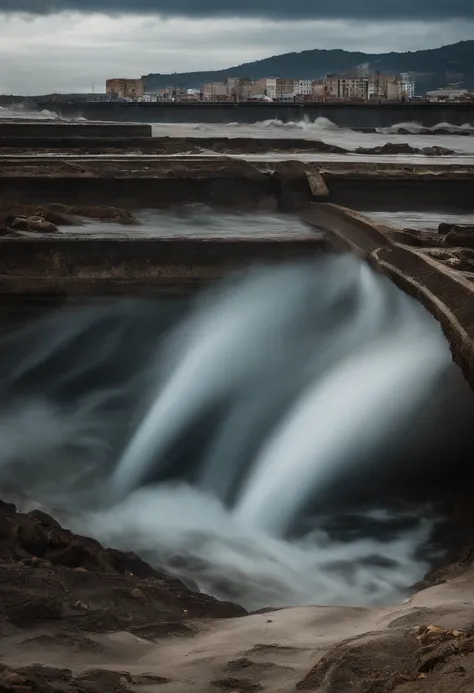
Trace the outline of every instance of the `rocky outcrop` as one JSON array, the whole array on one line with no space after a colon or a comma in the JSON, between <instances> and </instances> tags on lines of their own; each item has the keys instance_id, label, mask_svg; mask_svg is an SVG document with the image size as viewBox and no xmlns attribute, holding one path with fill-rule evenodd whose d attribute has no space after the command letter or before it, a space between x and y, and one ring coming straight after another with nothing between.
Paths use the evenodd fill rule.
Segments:
<instances>
[{"instance_id":1,"label":"rocky outcrop","mask_svg":"<svg viewBox=\"0 0 474 693\"><path fill-rule=\"evenodd\" d=\"M406 143L385 143L387 144L371 148L358 147L354 153L368 155L413 155L436 156L452 156L457 153L453 150L436 146L420 148L413 147Z\"/></svg>"},{"instance_id":2,"label":"rocky outcrop","mask_svg":"<svg viewBox=\"0 0 474 693\"><path fill-rule=\"evenodd\" d=\"M124 225L138 223L132 214L127 210L107 205L68 205L57 203L38 205L4 203L0 207L0 225L13 231L23 231L48 233L58 231L58 227L65 226L80 225L86 219L124 224Z\"/></svg>"},{"instance_id":3,"label":"rocky outcrop","mask_svg":"<svg viewBox=\"0 0 474 693\"><path fill-rule=\"evenodd\" d=\"M394 131L394 134L405 135L426 135L433 136L431 135L450 136L463 136L468 137L474 134L474 129L455 128L451 129L445 128L423 128L415 130L411 130L401 127Z\"/></svg>"},{"instance_id":4,"label":"rocky outcrop","mask_svg":"<svg viewBox=\"0 0 474 693\"><path fill-rule=\"evenodd\" d=\"M58 232L57 226L40 216L33 216L29 217L19 216L14 217L7 217L4 221L4 225L3 227L4 233L23 231L33 233L54 233Z\"/></svg>"},{"instance_id":5,"label":"rocky outcrop","mask_svg":"<svg viewBox=\"0 0 474 693\"><path fill-rule=\"evenodd\" d=\"M0 508L0 620L4 633L14 627L31 628L46 620L50 624L60 624L64 628L79 626L82 631L105 632L143 628L152 624L181 622L198 617L221 618L240 616L246 611L242 608L190 590L179 580L154 569L135 555L104 548L95 540L72 533L46 514L38 511L27 514L18 513L14 505L1 502Z\"/></svg>"},{"instance_id":6,"label":"rocky outcrop","mask_svg":"<svg viewBox=\"0 0 474 693\"><path fill-rule=\"evenodd\" d=\"M169 683L169 679L153 675L132 675L127 672L96 669L90 670L74 675L71 670L51 667L37 664L16 669L0 664L0 692L5 693L130 693L135 687L158 686Z\"/></svg>"},{"instance_id":7,"label":"rocky outcrop","mask_svg":"<svg viewBox=\"0 0 474 693\"><path fill-rule=\"evenodd\" d=\"M399 693L417 692L446 693L469 691L474 685L474 635L470 632L430 625L412 629L396 629L376 634L364 634L331 649L295 688L301 691L320 691L326 693L388 693L395 690Z\"/></svg>"}]
</instances>

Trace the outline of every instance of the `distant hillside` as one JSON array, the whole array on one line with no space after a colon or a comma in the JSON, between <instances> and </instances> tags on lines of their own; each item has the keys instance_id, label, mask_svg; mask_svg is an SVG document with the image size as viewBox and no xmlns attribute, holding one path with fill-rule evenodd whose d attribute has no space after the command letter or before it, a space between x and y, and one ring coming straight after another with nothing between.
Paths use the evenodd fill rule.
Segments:
<instances>
[{"instance_id":1,"label":"distant hillside","mask_svg":"<svg viewBox=\"0 0 474 693\"><path fill-rule=\"evenodd\" d=\"M290 78L313 79L324 77L327 73L347 71L360 64L369 63L371 70L389 73L411 72L416 74L417 92L422 93L429 89L440 87L450 82L463 82L470 87L474 86L474 40L461 42L436 49L400 53L370 54L359 52L350 52L339 49L333 50L308 50L297 53L288 53L228 68L223 70L168 74L150 74L146 76L146 87L151 90L170 86L189 88L200 88L204 82L214 80L219 81L231 77L238 76L256 79L267 76Z\"/></svg>"}]
</instances>

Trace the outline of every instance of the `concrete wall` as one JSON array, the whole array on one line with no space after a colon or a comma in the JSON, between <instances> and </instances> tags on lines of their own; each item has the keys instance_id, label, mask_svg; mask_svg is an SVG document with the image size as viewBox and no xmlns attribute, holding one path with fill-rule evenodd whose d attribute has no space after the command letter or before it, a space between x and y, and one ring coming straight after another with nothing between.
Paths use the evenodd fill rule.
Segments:
<instances>
[{"instance_id":1,"label":"concrete wall","mask_svg":"<svg viewBox=\"0 0 474 693\"><path fill-rule=\"evenodd\" d=\"M421 248L412 247L399 243L396 231L386 226L378 224L350 210L331 204L314 205L304 214L304 218L318 228L325 231L336 249L349 250L366 260L378 271L386 275L407 294L419 300L440 323L450 344L454 360L460 367L469 384L474 388L474 283L461 272L445 265L432 257ZM444 249L449 252L449 244Z\"/></svg>"},{"instance_id":2,"label":"concrete wall","mask_svg":"<svg viewBox=\"0 0 474 693\"><path fill-rule=\"evenodd\" d=\"M408 103L380 104L344 104L242 103L199 104L181 103L104 103L71 104L50 102L46 103L42 102L40 108L49 110L66 117L83 117L89 120L120 121L155 123L170 122L251 123L272 119L278 119L285 122L302 120L305 116L312 120L323 116L342 127L370 128L387 127L404 122L415 121L426 127L430 127L445 122L457 125L468 123L474 126L474 106L467 104L412 104Z\"/></svg>"},{"instance_id":3,"label":"concrete wall","mask_svg":"<svg viewBox=\"0 0 474 693\"><path fill-rule=\"evenodd\" d=\"M209 281L256 263L272 264L315 255L323 250L325 243L320 234L298 238L285 237L272 239L232 238L209 239L201 238L134 239L52 238L23 239L17 238L4 238L0 240L0 295L69 295L150 292L163 286L200 281Z\"/></svg>"},{"instance_id":4,"label":"concrete wall","mask_svg":"<svg viewBox=\"0 0 474 693\"><path fill-rule=\"evenodd\" d=\"M184 176L180 179L173 178L81 177L56 177L50 176L26 177L16 176L0 179L0 202L11 204L23 204L38 205L50 203L60 203L85 206L98 205L110 205L128 209L164 208L186 204L208 204L216 208L242 211L277 207L276 191L271 177L262 175L254 178L236 175L234 177L201 177Z\"/></svg>"},{"instance_id":5,"label":"concrete wall","mask_svg":"<svg viewBox=\"0 0 474 693\"><path fill-rule=\"evenodd\" d=\"M99 137L114 137L118 138L135 137L151 137L152 133L151 126L144 124L129 124L121 123L117 124L93 123L67 123L45 122L6 122L0 121L0 137L7 138L53 138L76 137L92 138Z\"/></svg>"}]
</instances>

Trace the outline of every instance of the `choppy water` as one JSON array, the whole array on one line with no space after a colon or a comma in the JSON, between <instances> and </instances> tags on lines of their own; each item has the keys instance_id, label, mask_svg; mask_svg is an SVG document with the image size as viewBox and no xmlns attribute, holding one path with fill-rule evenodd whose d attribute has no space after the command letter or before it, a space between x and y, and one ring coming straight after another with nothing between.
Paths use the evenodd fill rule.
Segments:
<instances>
[{"instance_id":1,"label":"choppy water","mask_svg":"<svg viewBox=\"0 0 474 693\"><path fill-rule=\"evenodd\" d=\"M351 150L361 147L374 147L389 143L407 143L416 148L439 146L461 153L474 154L474 137L455 135L399 135L394 133L400 126L415 133L423 129L415 123L402 123L391 128L381 129L376 133L363 133L339 127L325 118L318 118L315 122L303 121L292 123L270 120L251 125L234 123L226 124L153 124L153 136L188 137L245 137L261 139L270 138L319 140ZM463 128L448 126L455 132L460 129L470 129L470 124ZM432 130L444 128L449 124L441 124Z\"/></svg>"}]
</instances>

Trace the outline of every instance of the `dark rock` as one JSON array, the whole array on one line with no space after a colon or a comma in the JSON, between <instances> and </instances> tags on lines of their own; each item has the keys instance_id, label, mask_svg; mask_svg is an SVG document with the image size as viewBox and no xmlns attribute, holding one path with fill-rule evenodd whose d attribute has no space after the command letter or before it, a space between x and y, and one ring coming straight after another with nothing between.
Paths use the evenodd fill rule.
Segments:
<instances>
[{"instance_id":1,"label":"dark rock","mask_svg":"<svg viewBox=\"0 0 474 693\"><path fill-rule=\"evenodd\" d=\"M54 233L58 232L57 226L41 217L34 216L27 218L27 224L28 226L26 230L34 232L49 233Z\"/></svg>"},{"instance_id":2,"label":"dark rock","mask_svg":"<svg viewBox=\"0 0 474 693\"><path fill-rule=\"evenodd\" d=\"M29 217L17 216L15 217L6 217L4 223L6 228L15 231L17 231L51 233L56 233L59 229L52 223L39 216L31 216Z\"/></svg>"},{"instance_id":3,"label":"dark rock","mask_svg":"<svg viewBox=\"0 0 474 693\"><path fill-rule=\"evenodd\" d=\"M28 218L24 217L5 217L5 223L8 228L15 231L28 231L29 227Z\"/></svg>"},{"instance_id":4,"label":"dark rock","mask_svg":"<svg viewBox=\"0 0 474 693\"><path fill-rule=\"evenodd\" d=\"M12 503L8 503L0 500L0 515L3 514L11 515L17 513L17 509L16 505Z\"/></svg>"},{"instance_id":5,"label":"dark rock","mask_svg":"<svg viewBox=\"0 0 474 693\"><path fill-rule=\"evenodd\" d=\"M259 684L254 683L248 679L232 678L225 678L227 679L215 680L210 683L216 688L222 691L232 693L256 693L264 688Z\"/></svg>"},{"instance_id":6,"label":"dark rock","mask_svg":"<svg viewBox=\"0 0 474 693\"><path fill-rule=\"evenodd\" d=\"M43 557L46 553L48 549L48 542L46 530L43 525L33 518L27 516L23 516L22 520L19 524L18 535L18 539L22 549L23 549L32 556Z\"/></svg>"},{"instance_id":7,"label":"dark rock","mask_svg":"<svg viewBox=\"0 0 474 693\"><path fill-rule=\"evenodd\" d=\"M1 596L4 601L3 608L5 614L9 622L17 626L31 626L46 620L53 620L61 618L63 610L60 600L48 595L28 595L24 598L19 594L10 596L16 597L7 602L5 599L6 594Z\"/></svg>"},{"instance_id":8,"label":"dark rock","mask_svg":"<svg viewBox=\"0 0 474 693\"><path fill-rule=\"evenodd\" d=\"M384 633L375 633L368 637L355 638L332 649L322 658L303 680L296 685L297 690L317 691L324 686L325 693L372 693L393 690L390 686L401 676L414 680L417 676L418 658L418 643L414 634L407 630Z\"/></svg>"},{"instance_id":9,"label":"dark rock","mask_svg":"<svg viewBox=\"0 0 474 693\"><path fill-rule=\"evenodd\" d=\"M154 675L144 674L133 675L128 672L103 670L90 670L74 675L69 669L59 669L38 664L34 664L17 670L0 664L0 693L130 693L135 687L150 686L157 686L170 683L170 679Z\"/></svg>"},{"instance_id":10,"label":"dark rock","mask_svg":"<svg viewBox=\"0 0 474 693\"><path fill-rule=\"evenodd\" d=\"M397 155L418 154L422 154L426 156L432 156L455 155L456 153L452 150L440 147L426 147L422 149L414 147L407 143L387 143L383 145L371 148L358 147L354 152L359 154L380 155Z\"/></svg>"},{"instance_id":11,"label":"dark rock","mask_svg":"<svg viewBox=\"0 0 474 693\"><path fill-rule=\"evenodd\" d=\"M464 229L461 227L455 227L445 236L445 245L448 246L474 248L474 229Z\"/></svg>"},{"instance_id":12,"label":"dark rock","mask_svg":"<svg viewBox=\"0 0 474 693\"><path fill-rule=\"evenodd\" d=\"M39 509L29 512L29 516L38 521L43 525L47 527L60 527L60 524L52 517L46 513Z\"/></svg>"},{"instance_id":13,"label":"dark rock","mask_svg":"<svg viewBox=\"0 0 474 693\"><path fill-rule=\"evenodd\" d=\"M443 222L439 224L438 229L438 233L444 235L450 232L454 226L455 225Z\"/></svg>"},{"instance_id":14,"label":"dark rock","mask_svg":"<svg viewBox=\"0 0 474 693\"><path fill-rule=\"evenodd\" d=\"M50 208L53 212L60 212L65 214L94 219L105 222L112 222L124 224L132 224L138 222L129 211L123 209L110 206L101 205L79 206L51 205Z\"/></svg>"},{"instance_id":15,"label":"dark rock","mask_svg":"<svg viewBox=\"0 0 474 693\"><path fill-rule=\"evenodd\" d=\"M70 620L76 630L104 632L138 628L149 624L176 623L195 618L228 618L247 614L243 608L188 589L180 580L154 569L132 553L126 554L105 548L95 540L75 534L63 528L50 516L38 510L28 514L17 513L14 505L0 502L0 624L2 615L7 622L23 627L29 627L42 620L60 619L67 626Z\"/></svg>"},{"instance_id":16,"label":"dark rock","mask_svg":"<svg viewBox=\"0 0 474 693\"><path fill-rule=\"evenodd\" d=\"M58 227L61 226L67 226L78 225L82 224L81 220L77 218L70 214L64 213L54 209L46 207L38 210L35 216L40 216L46 221Z\"/></svg>"},{"instance_id":17,"label":"dark rock","mask_svg":"<svg viewBox=\"0 0 474 693\"><path fill-rule=\"evenodd\" d=\"M427 156L441 156L454 155L457 153L452 150L443 147L434 146L430 147L426 147L421 150L422 153Z\"/></svg>"}]
</instances>

